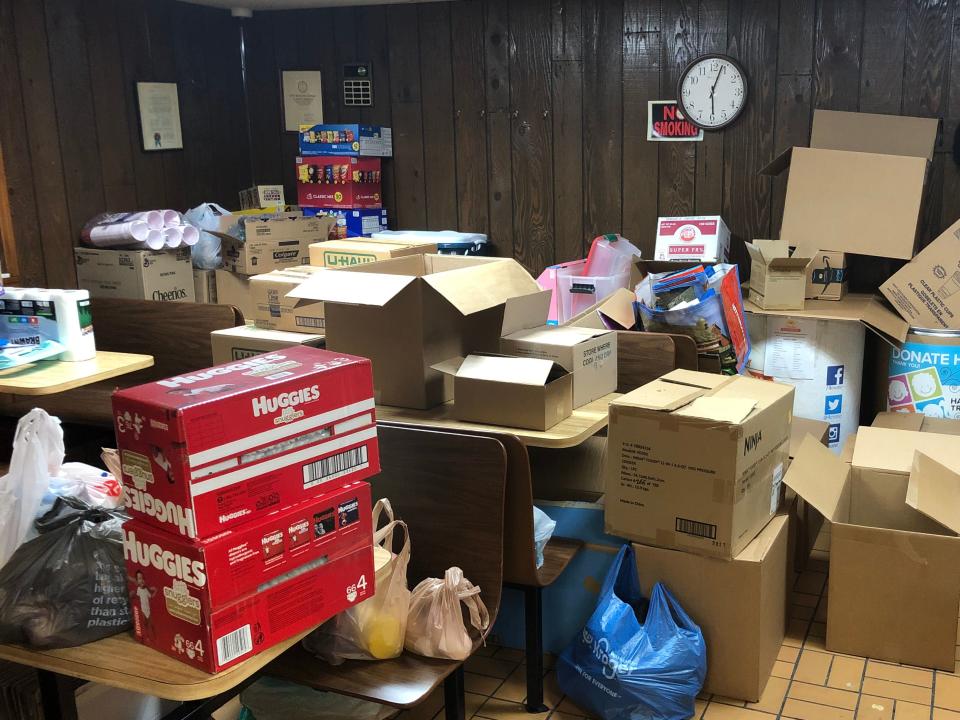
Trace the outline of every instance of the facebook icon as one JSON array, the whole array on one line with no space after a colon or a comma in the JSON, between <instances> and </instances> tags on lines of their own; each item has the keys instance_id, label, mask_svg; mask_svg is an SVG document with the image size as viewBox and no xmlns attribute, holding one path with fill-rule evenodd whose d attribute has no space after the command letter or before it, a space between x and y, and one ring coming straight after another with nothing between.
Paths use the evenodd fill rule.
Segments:
<instances>
[{"instance_id":1,"label":"facebook icon","mask_svg":"<svg viewBox=\"0 0 960 720\"><path fill-rule=\"evenodd\" d=\"M827 366L827 377L826 384L829 386L838 386L843 384L844 365Z\"/></svg>"}]
</instances>

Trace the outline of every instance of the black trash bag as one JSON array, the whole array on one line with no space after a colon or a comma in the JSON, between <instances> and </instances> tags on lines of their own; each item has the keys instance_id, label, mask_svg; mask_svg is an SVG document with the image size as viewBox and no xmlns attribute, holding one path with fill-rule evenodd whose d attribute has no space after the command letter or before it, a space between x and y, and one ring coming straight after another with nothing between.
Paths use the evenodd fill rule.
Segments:
<instances>
[{"instance_id":1,"label":"black trash bag","mask_svg":"<svg viewBox=\"0 0 960 720\"><path fill-rule=\"evenodd\" d=\"M70 647L101 639L129 629L131 624L123 548L122 524L127 518L123 513L88 507L77 499L60 497L56 500L52 509L35 522L39 536L21 545L0 572L0 642L16 642L39 648L57 648Z\"/></svg>"}]
</instances>

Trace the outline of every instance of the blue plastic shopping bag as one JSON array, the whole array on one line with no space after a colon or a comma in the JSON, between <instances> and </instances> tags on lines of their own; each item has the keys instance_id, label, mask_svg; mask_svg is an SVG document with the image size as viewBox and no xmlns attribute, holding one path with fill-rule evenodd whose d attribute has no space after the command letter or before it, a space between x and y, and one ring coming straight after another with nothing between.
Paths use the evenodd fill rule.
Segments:
<instances>
[{"instance_id":1,"label":"blue plastic shopping bag","mask_svg":"<svg viewBox=\"0 0 960 720\"><path fill-rule=\"evenodd\" d=\"M560 687L576 704L606 720L685 720L694 714L694 700L702 687L706 672L706 649L701 631L661 583L656 584L648 601L643 598L632 547L623 545L605 580L596 609L581 632L562 653L557 664L557 677Z\"/></svg>"}]
</instances>

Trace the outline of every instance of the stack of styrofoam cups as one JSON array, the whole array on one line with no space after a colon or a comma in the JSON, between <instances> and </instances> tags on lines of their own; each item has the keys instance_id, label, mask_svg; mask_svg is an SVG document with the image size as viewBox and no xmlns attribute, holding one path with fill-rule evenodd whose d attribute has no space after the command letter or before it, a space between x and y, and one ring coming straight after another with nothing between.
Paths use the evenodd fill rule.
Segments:
<instances>
[{"instance_id":1,"label":"stack of styrofoam cups","mask_svg":"<svg viewBox=\"0 0 960 720\"><path fill-rule=\"evenodd\" d=\"M132 213L112 213L100 215L88 222L81 233L81 238L89 245L102 248L123 248L160 250L166 248L175 248L181 245L193 246L199 239L199 231L184 221L179 212L172 210L152 210Z\"/></svg>"}]
</instances>

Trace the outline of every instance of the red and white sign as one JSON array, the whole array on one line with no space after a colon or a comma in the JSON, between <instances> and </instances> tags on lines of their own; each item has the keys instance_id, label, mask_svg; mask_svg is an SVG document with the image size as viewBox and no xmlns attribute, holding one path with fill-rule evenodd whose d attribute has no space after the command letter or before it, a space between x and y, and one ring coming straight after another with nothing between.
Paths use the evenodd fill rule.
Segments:
<instances>
[{"instance_id":1,"label":"red and white sign","mask_svg":"<svg viewBox=\"0 0 960 720\"><path fill-rule=\"evenodd\" d=\"M698 216L694 217L659 218L654 259L660 261L678 260L683 261L727 262L729 246L729 231L720 216Z\"/></svg>"},{"instance_id":2,"label":"red and white sign","mask_svg":"<svg viewBox=\"0 0 960 720\"><path fill-rule=\"evenodd\" d=\"M368 359L299 346L119 391L113 397L115 428L120 455L126 508L132 517L189 538L205 538L254 519L257 514L277 510L325 493L332 482L364 479L379 472L371 363Z\"/></svg>"}]
</instances>

